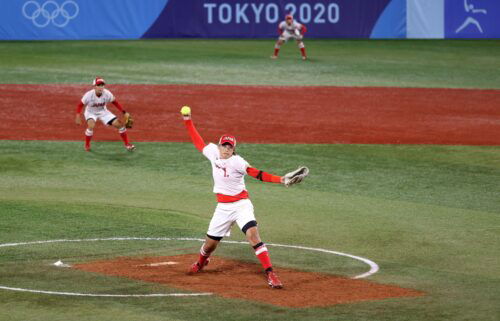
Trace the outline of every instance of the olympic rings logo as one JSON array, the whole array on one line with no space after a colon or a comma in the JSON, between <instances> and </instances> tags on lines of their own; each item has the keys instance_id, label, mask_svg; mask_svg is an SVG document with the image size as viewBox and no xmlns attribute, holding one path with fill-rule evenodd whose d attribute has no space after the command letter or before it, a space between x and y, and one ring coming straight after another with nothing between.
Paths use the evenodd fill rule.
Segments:
<instances>
[{"instance_id":1,"label":"olympic rings logo","mask_svg":"<svg viewBox=\"0 0 500 321\"><path fill-rule=\"evenodd\" d=\"M52 0L46 1L42 6L36 1L30 0L25 3L22 8L22 12L25 18L31 20L36 27L41 28L48 26L51 22L55 26L61 28L65 27L72 19L76 18L79 13L79 7L76 2L70 0L66 1L60 5L56 2Z\"/></svg>"}]
</instances>

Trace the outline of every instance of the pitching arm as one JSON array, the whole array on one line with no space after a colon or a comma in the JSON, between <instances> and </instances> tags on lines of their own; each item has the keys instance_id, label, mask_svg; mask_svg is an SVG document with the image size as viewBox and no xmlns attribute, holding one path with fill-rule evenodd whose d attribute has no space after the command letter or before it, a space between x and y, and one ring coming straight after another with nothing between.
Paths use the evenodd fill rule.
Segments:
<instances>
[{"instance_id":1,"label":"pitching arm","mask_svg":"<svg viewBox=\"0 0 500 321\"><path fill-rule=\"evenodd\" d=\"M248 175L260 180L264 182L279 183L283 183L282 178L281 176L274 175L257 169L252 167L248 167L246 171Z\"/></svg>"},{"instance_id":2,"label":"pitching arm","mask_svg":"<svg viewBox=\"0 0 500 321\"><path fill-rule=\"evenodd\" d=\"M187 129L193 143L197 150L198 150L203 153L203 150L206 145L203 139L196 129L192 120L190 117L184 117L184 123Z\"/></svg>"}]
</instances>

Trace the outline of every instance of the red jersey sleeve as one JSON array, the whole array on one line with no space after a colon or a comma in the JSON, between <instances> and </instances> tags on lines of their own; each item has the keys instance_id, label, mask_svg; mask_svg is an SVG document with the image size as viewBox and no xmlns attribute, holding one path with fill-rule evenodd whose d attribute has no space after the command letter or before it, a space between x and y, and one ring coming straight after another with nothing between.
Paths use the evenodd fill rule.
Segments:
<instances>
[{"instance_id":1,"label":"red jersey sleeve","mask_svg":"<svg viewBox=\"0 0 500 321\"><path fill-rule=\"evenodd\" d=\"M191 139L195 147L201 152L203 152L203 149L206 145L203 139L196 129L191 119L183 120Z\"/></svg>"},{"instance_id":2,"label":"red jersey sleeve","mask_svg":"<svg viewBox=\"0 0 500 321\"><path fill-rule=\"evenodd\" d=\"M78 105L77 106L76 113L79 114L80 114L84 106L84 104L80 101Z\"/></svg>"},{"instance_id":3,"label":"red jersey sleeve","mask_svg":"<svg viewBox=\"0 0 500 321\"><path fill-rule=\"evenodd\" d=\"M112 103L117 109L123 113L127 113L126 112L123 108L121 104L115 99Z\"/></svg>"},{"instance_id":4,"label":"red jersey sleeve","mask_svg":"<svg viewBox=\"0 0 500 321\"><path fill-rule=\"evenodd\" d=\"M307 29L305 25L302 25L301 32L302 36L303 35L307 32Z\"/></svg>"},{"instance_id":5,"label":"red jersey sleeve","mask_svg":"<svg viewBox=\"0 0 500 321\"><path fill-rule=\"evenodd\" d=\"M248 167L247 169L247 173L248 175L265 182L277 183L281 183L281 176L274 175L257 169L252 167Z\"/></svg>"}]
</instances>

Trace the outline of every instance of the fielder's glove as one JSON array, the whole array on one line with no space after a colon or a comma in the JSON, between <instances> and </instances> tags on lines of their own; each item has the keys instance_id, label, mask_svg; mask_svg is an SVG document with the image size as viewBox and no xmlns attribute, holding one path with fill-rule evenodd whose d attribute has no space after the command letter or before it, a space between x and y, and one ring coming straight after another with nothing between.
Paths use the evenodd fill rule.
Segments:
<instances>
[{"instance_id":1,"label":"fielder's glove","mask_svg":"<svg viewBox=\"0 0 500 321\"><path fill-rule=\"evenodd\" d=\"M309 169L307 167L303 166L301 167L300 167L296 170L288 173L283 176L283 182L286 187L288 187L294 184L300 183L309 173Z\"/></svg>"},{"instance_id":2,"label":"fielder's glove","mask_svg":"<svg viewBox=\"0 0 500 321\"><path fill-rule=\"evenodd\" d=\"M124 115L124 119L125 127L128 128L132 128L134 123L134 119L132 117L129 113L125 113Z\"/></svg>"}]
</instances>

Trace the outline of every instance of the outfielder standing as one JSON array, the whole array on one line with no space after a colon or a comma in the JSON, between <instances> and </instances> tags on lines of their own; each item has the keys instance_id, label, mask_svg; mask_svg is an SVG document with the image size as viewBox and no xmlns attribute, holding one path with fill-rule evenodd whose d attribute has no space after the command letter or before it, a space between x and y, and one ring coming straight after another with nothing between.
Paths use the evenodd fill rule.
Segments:
<instances>
[{"instance_id":1,"label":"outfielder standing","mask_svg":"<svg viewBox=\"0 0 500 321\"><path fill-rule=\"evenodd\" d=\"M126 112L110 91L104 88L105 84L104 79L98 77L93 80L93 89L85 93L77 107L75 121L77 125L81 125L81 118L80 114L84 106L86 107L84 114L87 125L87 128L85 134L85 150L90 152L90 145L93 134L93 130L98 119L105 125L111 125L117 128L127 150L133 151L136 147L128 141L127 128L131 128L132 121L130 114ZM112 113L107 109L106 104L111 102L117 109L123 113L125 119L123 123Z\"/></svg>"},{"instance_id":2,"label":"outfielder standing","mask_svg":"<svg viewBox=\"0 0 500 321\"><path fill-rule=\"evenodd\" d=\"M222 238L230 235L231 227L236 223L245 235L249 243L253 248L257 257L264 268L269 286L278 289L284 287L273 269L267 247L260 238L254 214L254 209L245 186L244 178L246 174L265 182L280 183L288 186L300 182L308 173L308 169L303 167L282 177L267 173L250 166L247 161L240 156L235 154L236 140L234 136L225 134L220 137L218 145L212 143L206 144L195 128L191 118L191 112L189 107L183 107L182 111L184 122L195 147L211 162L214 185L213 191L216 195L218 203L210 223L204 243L201 247L198 260L190 268L189 273L198 273L209 263L209 256L214 252Z\"/></svg>"},{"instance_id":3,"label":"outfielder standing","mask_svg":"<svg viewBox=\"0 0 500 321\"><path fill-rule=\"evenodd\" d=\"M297 22L293 19L292 15L286 15L285 20L280 23L278 29L279 37L275 45L274 53L270 58L274 59L278 58L279 51L282 44L286 42L291 38L295 39L300 50L302 57L302 61L307 59L305 48L303 41L303 36L307 30L306 26Z\"/></svg>"}]
</instances>

